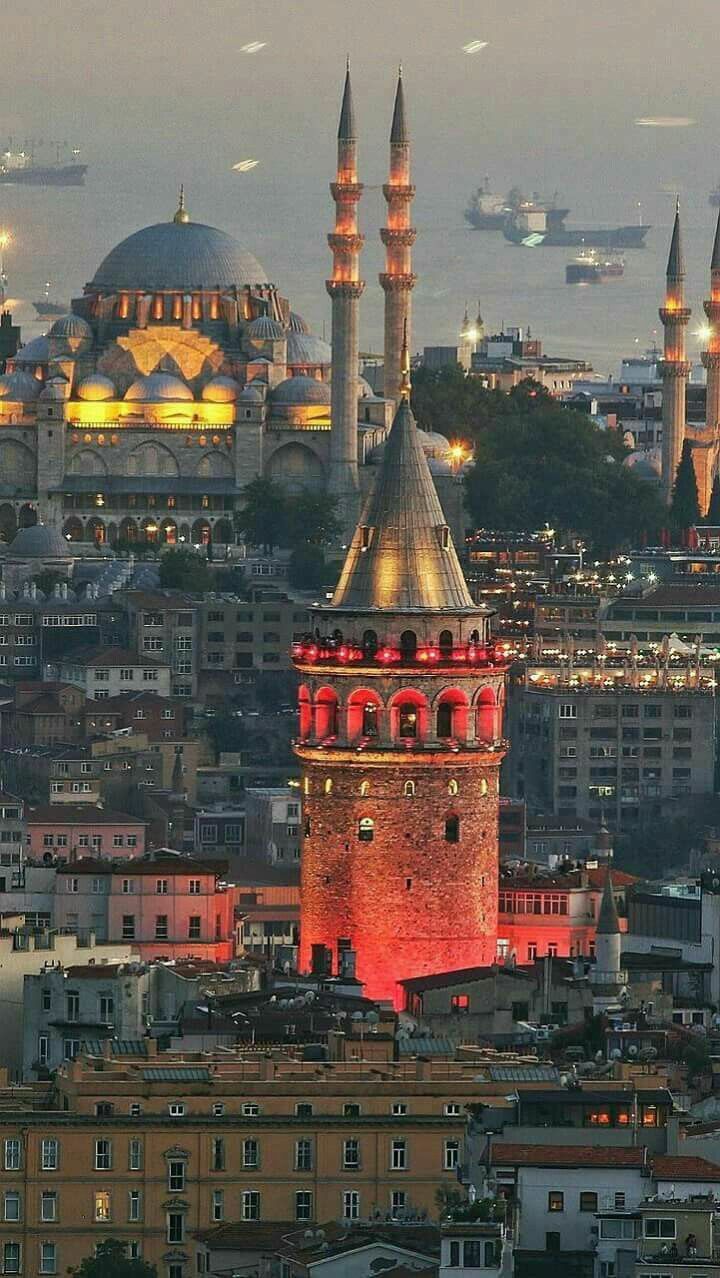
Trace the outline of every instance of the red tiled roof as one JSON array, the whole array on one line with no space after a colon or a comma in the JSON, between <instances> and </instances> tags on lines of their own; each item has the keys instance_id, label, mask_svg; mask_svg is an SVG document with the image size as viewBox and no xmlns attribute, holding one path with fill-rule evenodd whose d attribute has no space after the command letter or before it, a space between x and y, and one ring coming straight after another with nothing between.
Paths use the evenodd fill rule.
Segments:
<instances>
[{"instance_id":1,"label":"red tiled roof","mask_svg":"<svg viewBox=\"0 0 720 1278\"><path fill-rule=\"evenodd\" d=\"M658 1155L653 1158L653 1170L655 1178L659 1180L704 1181L711 1181L720 1182L720 1165L711 1162L704 1158L697 1156L688 1156Z\"/></svg>"},{"instance_id":2,"label":"red tiled roof","mask_svg":"<svg viewBox=\"0 0 720 1278\"><path fill-rule=\"evenodd\" d=\"M130 650L114 647L91 647L76 650L66 657L60 659L60 664L82 665L89 667L150 667L158 669L168 664L149 659Z\"/></svg>"},{"instance_id":3,"label":"red tiled roof","mask_svg":"<svg viewBox=\"0 0 720 1278\"><path fill-rule=\"evenodd\" d=\"M493 1165L571 1168L586 1166L600 1167L641 1168L645 1166L646 1156L646 1147L610 1147L519 1144L492 1140L491 1149L491 1161Z\"/></svg>"}]
</instances>

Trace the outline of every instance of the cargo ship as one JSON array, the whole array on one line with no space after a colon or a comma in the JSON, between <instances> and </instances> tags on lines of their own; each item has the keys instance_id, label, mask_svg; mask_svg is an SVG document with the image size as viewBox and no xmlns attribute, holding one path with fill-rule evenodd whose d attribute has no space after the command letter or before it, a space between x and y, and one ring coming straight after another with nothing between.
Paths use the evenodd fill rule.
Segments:
<instances>
[{"instance_id":1,"label":"cargo ship","mask_svg":"<svg viewBox=\"0 0 720 1278\"><path fill-rule=\"evenodd\" d=\"M624 274L625 265L622 257L614 257L606 258L600 255L594 250L589 250L580 254L566 265L565 275L567 284L590 284L601 283L610 279L621 278Z\"/></svg>"},{"instance_id":2,"label":"cargo ship","mask_svg":"<svg viewBox=\"0 0 720 1278\"><path fill-rule=\"evenodd\" d=\"M487 176L484 182L474 193L464 213L465 218L474 229L502 231L506 220L513 215L523 203L532 203L534 207L547 213L549 217L562 221L568 214L569 210L557 208L557 194L550 201L542 201L538 195L534 195L532 201L527 201L518 187L512 188L504 198L491 192Z\"/></svg>"},{"instance_id":3,"label":"cargo ship","mask_svg":"<svg viewBox=\"0 0 720 1278\"><path fill-rule=\"evenodd\" d=\"M503 223L503 233L506 239L512 243L529 247L593 247L606 250L613 249L642 248L650 226L642 223L613 227L567 228L563 223L568 210L548 210L532 202L524 201Z\"/></svg>"},{"instance_id":4,"label":"cargo ship","mask_svg":"<svg viewBox=\"0 0 720 1278\"><path fill-rule=\"evenodd\" d=\"M32 151L21 150L17 151L11 147L0 155L0 184L11 185L54 186L83 186L88 165L76 163L61 164L58 150L56 162L52 164L36 164ZM75 157L79 156L79 151L75 150L71 153Z\"/></svg>"},{"instance_id":5,"label":"cargo ship","mask_svg":"<svg viewBox=\"0 0 720 1278\"><path fill-rule=\"evenodd\" d=\"M43 318L54 316L63 316L68 312L70 308L50 299L50 294L51 282L47 281L45 285L43 298L32 303L34 308L39 316Z\"/></svg>"}]
</instances>

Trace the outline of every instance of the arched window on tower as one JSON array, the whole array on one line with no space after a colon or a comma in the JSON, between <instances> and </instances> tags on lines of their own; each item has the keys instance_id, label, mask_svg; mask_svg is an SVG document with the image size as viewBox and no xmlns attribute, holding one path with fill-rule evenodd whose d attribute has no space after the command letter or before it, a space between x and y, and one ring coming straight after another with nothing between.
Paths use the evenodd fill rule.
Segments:
<instances>
[{"instance_id":1,"label":"arched window on tower","mask_svg":"<svg viewBox=\"0 0 720 1278\"><path fill-rule=\"evenodd\" d=\"M333 790L333 781L331 778L327 778L324 783L324 793L327 795L331 795Z\"/></svg>"},{"instance_id":2,"label":"arched window on tower","mask_svg":"<svg viewBox=\"0 0 720 1278\"><path fill-rule=\"evenodd\" d=\"M450 779L448 783L447 791L449 796L455 796L459 793L459 788L458 783L456 779Z\"/></svg>"},{"instance_id":3,"label":"arched window on tower","mask_svg":"<svg viewBox=\"0 0 720 1278\"><path fill-rule=\"evenodd\" d=\"M415 797L416 793L416 786L414 781L409 780L404 783L403 792L404 797L409 798Z\"/></svg>"},{"instance_id":4,"label":"arched window on tower","mask_svg":"<svg viewBox=\"0 0 720 1278\"><path fill-rule=\"evenodd\" d=\"M448 630L444 630L440 633L439 640L439 647L441 655L446 658L452 655L453 645L453 639L452 632Z\"/></svg>"},{"instance_id":5,"label":"arched window on tower","mask_svg":"<svg viewBox=\"0 0 720 1278\"><path fill-rule=\"evenodd\" d=\"M373 818L365 817L359 819L358 826L358 837L360 841L367 842L373 841L374 835L374 823Z\"/></svg>"},{"instance_id":6,"label":"arched window on tower","mask_svg":"<svg viewBox=\"0 0 720 1278\"><path fill-rule=\"evenodd\" d=\"M400 639L400 644L401 660L414 661L416 656L417 648L417 637L414 631L408 630L401 634Z\"/></svg>"},{"instance_id":7,"label":"arched window on tower","mask_svg":"<svg viewBox=\"0 0 720 1278\"><path fill-rule=\"evenodd\" d=\"M458 843L460 839L460 821L458 816L454 814L447 817L445 821L445 841L453 843Z\"/></svg>"},{"instance_id":8,"label":"arched window on tower","mask_svg":"<svg viewBox=\"0 0 720 1278\"><path fill-rule=\"evenodd\" d=\"M362 715L362 735L368 737L376 737L378 734L378 707L376 703L368 702L363 706Z\"/></svg>"},{"instance_id":9,"label":"arched window on tower","mask_svg":"<svg viewBox=\"0 0 720 1278\"><path fill-rule=\"evenodd\" d=\"M360 797L367 797L370 793L370 785L369 781L365 780L360 783Z\"/></svg>"},{"instance_id":10,"label":"arched window on tower","mask_svg":"<svg viewBox=\"0 0 720 1278\"><path fill-rule=\"evenodd\" d=\"M418 721L417 706L413 703L401 703L398 709L398 737L408 739L415 739L418 735Z\"/></svg>"},{"instance_id":11,"label":"arched window on tower","mask_svg":"<svg viewBox=\"0 0 720 1278\"><path fill-rule=\"evenodd\" d=\"M371 629L364 631L362 645L364 653L367 657L371 658L376 655L378 648L378 640L376 632Z\"/></svg>"},{"instance_id":12,"label":"arched window on tower","mask_svg":"<svg viewBox=\"0 0 720 1278\"><path fill-rule=\"evenodd\" d=\"M451 703L445 702L438 707L437 714L437 736L440 738L450 738L453 734L453 707Z\"/></svg>"},{"instance_id":13,"label":"arched window on tower","mask_svg":"<svg viewBox=\"0 0 720 1278\"><path fill-rule=\"evenodd\" d=\"M488 781L483 777L480 781L479 790L480 796L483 797L487 796L488 792Z\"/></svg>"}]
</instances>

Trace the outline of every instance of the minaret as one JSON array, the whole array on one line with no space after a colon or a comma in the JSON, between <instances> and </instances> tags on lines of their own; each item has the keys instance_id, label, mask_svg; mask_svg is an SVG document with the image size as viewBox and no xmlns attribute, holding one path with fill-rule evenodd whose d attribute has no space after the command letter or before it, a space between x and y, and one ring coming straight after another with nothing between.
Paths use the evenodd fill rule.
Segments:
<instances>
[{"instance_id":1,"label":"minaret","mask_svg":"<svg viewBox=\"0 0 720 1278\"><path fill-rule=\"evenodd\" d=\"M387 225L381 231L381 237L386 249L386 266L379 278L385 295L384 338L384 396L396 402L400 396L402 336L407 332L410 345L411 295L417 278L412 272L412 249L417 233L410 225L410 206L416 190L410 181L410 142L406 119L401 67L398 78L390 137L390 161L389 178L383 189L387 206Z\"/></svg>"},{"instance_id":2,"label":"minaret","mask_svg":"<svg viewBox=\"0 0 720 1278\"><path fill-rule=\"evenodd\" d=\"M595 968L599 979L605 978L605 984L610 977L616 980L620 969L621 957L621 936L618 915L613 891L611 870L609 864L606 873L596 929L595 950Z\"/></svg>"},{"instance_id":3,"label":"minaret","mask_svg":"<svg viewBox=\"0 0 720 1278\"><path fill-rule=\"evenodd\" d=\"M713 439L717 439L720 432L720 212L717 222L710 269L710 298L703 303L710 330L707 349L702 356L702 361L707 371L706 408L706 426Z\"/></svg>"},{"instance_id":4,"label":"minaret","mask_svg":"<svg viewBox=\"0 0 720 1278\"><path fill-rule=\"evenodd\" d=\"M350 532L357 517L359 504L358 449L359 301L365 286L359 275L359 256L364 238L358 233L357 206L363 189L357 178L357 137L348 60L338 132L338 155L336 179L330 188L336 207L335 230L327 238L333 253L333 273L325 285L332 301L332 362L331 421L329 490L338 499L340 515Z\"/></svg>"},{"instance_id":5,"label":"minaret","mask_svg":"<svg viewBox=\"0 0 720 1278\"><path fill-rule=\"evenodd\" d=\"M434 486L409 403L409 356L404 346L401 396L372 493L368 497L330 606L313 610L308 640L293 645L293 661L299 676L299 732L295 747L302 774L304 834L301 867L300 969L327 969L326 956L353 949L367 997L399 1003L397 980L495 962L497 944L499 771L505 752L502 731L506 666L490 637L491 610L472 601Z\"/></svg>"},{"instance_id":6,"label":"minaret","mask_svg":"<svg viewBox=\"0 0 720 1278\"><path fill-rule=\"evenodd\" d=\"M670 502L685 436L686 416L686 386L691 364L686 360L685 343L685 330L692 312L685 305L684 289L685 269L680 226L679 200L676 209L666 275L666 292L664 305L660 308L659 315L664 327L664 357L661 365L663 386L662 418L663 426L662 451L662 489L666 503Z\"/></svg>"}]
</instances>

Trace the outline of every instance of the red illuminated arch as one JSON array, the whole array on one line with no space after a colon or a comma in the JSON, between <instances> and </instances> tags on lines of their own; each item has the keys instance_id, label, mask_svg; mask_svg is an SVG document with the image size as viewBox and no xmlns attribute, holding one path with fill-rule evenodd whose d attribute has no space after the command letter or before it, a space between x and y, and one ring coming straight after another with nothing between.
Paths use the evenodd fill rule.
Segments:
<instances>
[{"instance_id":1,"label":"red illuminated arch","mask_svg":"<svg viewBox=\"0 0 720 1278\"><path fill-rule=\"evenodd\" d=\"M299 728L299 735L301 739L305 739L310 736L312 725L312 710L310 694L307 686L301 685L298 690Z\"/></svg>"},{"instance_id":2,"label":"red illuminated arch","mask_svg":"<svg viewBox=\"0 0 720 1278\"><path fill-rule=\"evenodd\" d=\"M481 689L476 699L476 725L477 737L479 741L490 742L497 740L501 734L502 709L498 706L494 688L488 685Z\"/></svg>"},{"instance_id":3,"label":"red illuminated arch","mask_svg":"<svg viewBox=\"0 0 720 1278\"><path fill-rule=\"evenodd\" d=\"M323 739L336 736L338 729L338 697L335 691L329 687L322 687L317 691L314 704L315 726L315 734L318 739Z\"/></svg>"},{"instance_id":4,"label":"red illuminated arch","mask_svg":"<svg viewBox=\"0 0 720 1278\"><path fill-rule=\"evenodd\" d=\"M458 688L443 689L434 702L436 734L439 738L455 738L463 741L467 739L469 722L469 703L466 694Z\"/></svg>"},{"instance_id":5,"label":"red illuminated arch","mask_svg":"<svg viewBox=\"0 0 720 1278\"><path fill-rule=\"evenodd\" d=\"M347 699L347 736L349 741L354 741L365 736L376 736L380 734L383 703L377 692L371 689L361 688L354 690Z\"/></svg>"},{"instance_id":6,"label":"red illuminated arch","mask_svg":"<svg viewBox=\"0 0 720 1278\"><path fill-rule=\"evenodd\" d=\"M404 688L395 694L390 703L390 733L393 740L424 741L428 734L430 714L427 698L416 689Z\"/></svg>"}]
</instances>

